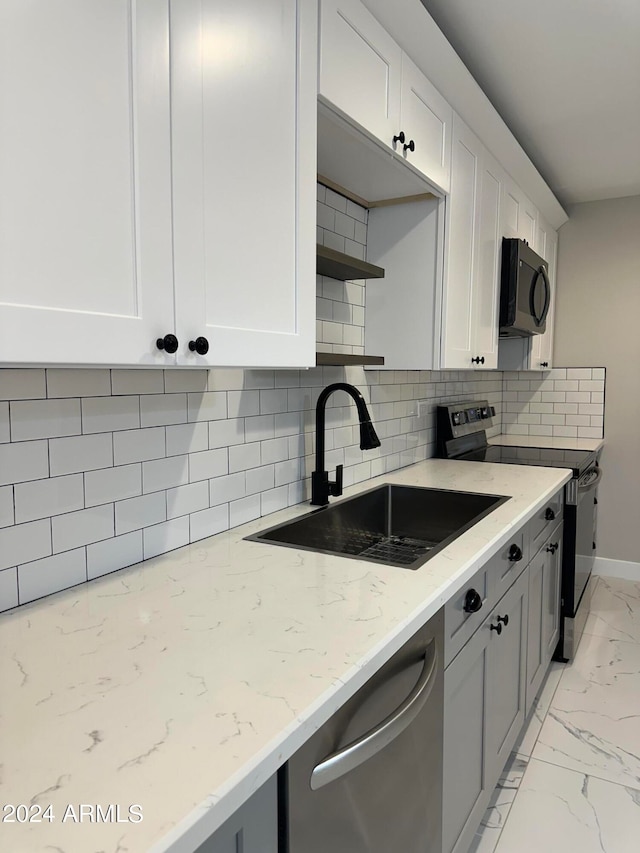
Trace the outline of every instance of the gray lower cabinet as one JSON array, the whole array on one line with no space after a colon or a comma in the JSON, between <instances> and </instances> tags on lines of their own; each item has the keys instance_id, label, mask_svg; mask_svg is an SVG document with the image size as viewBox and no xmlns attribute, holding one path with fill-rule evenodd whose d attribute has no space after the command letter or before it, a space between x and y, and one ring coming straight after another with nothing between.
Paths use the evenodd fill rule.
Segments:
<instances>
[{"instance_id":1,"label":"gray lower cabinet","mask_svg":"<svg viewBox=\"0 0 640 853\"><path fill-rule=\"evenodd\" d=\"M206 841L194 853L278 853L277 804L277 779L275 775L259 789Z\"/></svg>"},{"instance_id":2,"label":"gray lower cabinet","mask_svg":"<svg viewBox=\"0 0 640 853\"><path fill-rule=\"evenodd\" d=\"M528 568L529 582L526 693L526 709L528 713L540 688L558 640L560 611L560 586L562 555L562 525L560 524L553 529L532 559Z\"/></svg>"},{"instance_id":3,"label":"gray lower cabinet","mask_svg":"<svg viewBox=\"0 0 640 853\"><path fill-rule=\"evenodd\" d=\"M445 673L444 769L443 790L443 853L466 853L501 771L522 727L525 716L525 684L528 577L525 571L487 616L472 638L450 664Z\"/></svg>"}]
</instances>

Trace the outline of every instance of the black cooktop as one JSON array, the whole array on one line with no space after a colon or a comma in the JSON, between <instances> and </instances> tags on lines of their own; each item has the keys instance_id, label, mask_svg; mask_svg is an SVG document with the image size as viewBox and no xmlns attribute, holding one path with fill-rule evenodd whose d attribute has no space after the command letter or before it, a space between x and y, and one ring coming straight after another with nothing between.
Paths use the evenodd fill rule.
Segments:
<instances>
[{"instance_id":1,"label":"black cooktop","mask_svg":"<svg viewBox=\"0 0 640 853\"><path fill-rule=\"evenodd\" d=\"M457 457L459 459L474 461L567 468L572 469L576 477L586 469L592 461L594 451L516 446L487 445L467 452Z\"/></svg>"}]
</instances>

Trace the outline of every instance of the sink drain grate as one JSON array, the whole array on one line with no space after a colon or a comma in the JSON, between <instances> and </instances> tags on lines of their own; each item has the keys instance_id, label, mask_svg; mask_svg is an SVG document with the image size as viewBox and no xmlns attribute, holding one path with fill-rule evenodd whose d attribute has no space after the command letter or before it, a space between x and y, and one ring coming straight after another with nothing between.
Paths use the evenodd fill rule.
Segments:
<instances>
[{"instance_id":1,"label":"sink drain grate","mask_svg":"<svg viewBox=\"0 0 640 853\"><path fill-rule=\"evenodd\" d=\"M404 566L409 565L432 550L438 544L407 537L390 536L384 538L360 552L359 556L379 562Z\"/></svg>"}]
</instances>

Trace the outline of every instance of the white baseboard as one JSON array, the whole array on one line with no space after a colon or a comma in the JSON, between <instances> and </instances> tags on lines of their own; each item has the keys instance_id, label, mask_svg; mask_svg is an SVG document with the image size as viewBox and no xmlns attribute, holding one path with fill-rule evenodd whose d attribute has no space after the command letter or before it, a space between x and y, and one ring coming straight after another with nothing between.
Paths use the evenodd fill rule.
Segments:
<instances>
[{"instance_id":1,"label":"white baseboard","mask_svg":"<svg viewBox=\"0 0 640 853\"><path fill-rule=\"evenodd\" d=\"M640 581L640 562L636 562L624 561L600 557L596 557L593 572L595 575L612 577L636 581Z\"/></svg>"}]
</instances>

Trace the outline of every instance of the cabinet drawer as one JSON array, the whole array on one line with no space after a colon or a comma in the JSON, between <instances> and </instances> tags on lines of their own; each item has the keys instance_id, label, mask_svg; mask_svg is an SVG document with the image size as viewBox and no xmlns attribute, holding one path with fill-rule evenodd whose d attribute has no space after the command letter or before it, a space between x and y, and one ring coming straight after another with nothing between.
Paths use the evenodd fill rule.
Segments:
<instances>
[{"instance_id":1,"label":"cabinet drawer","mask_svg":"<svg viewBox=\"0 0 640 853\"><path fill-rule=\"evenodd\" d=\"M527 526L527 531L529 546L528 555L528 559L532 559L546 540L559 521L563 518L564 495L564 489L562 489L548 501L544 505L529 522Z\"/></svg>"},{"instance_id":2,"label":"cabinet drawer","mask_svg":"<svg viewBox=\"0 0 640 853\"><path fill-rule=\"evenodd\" d=\"M497 602L517 579L527 564L527 551L525 529L523 528L515 533L508 542L487 564L489 579L491 602Z\"/></svg>"},{"instance_id":3,"label":"cabinet drawer","mask_svg":"<svg viewBox=\"0 0 640 853\"><path fill-rule=\"evenodd\" d=\"M451 662L483 621L487 614L487 600L490 594L488 568L492 564L488 563L478 571L468 583L454 596L445 604L445 668ZM476 610L465 610L467 599L472 606L475 592L481 599L480 607Z\"/></svg>"}]
</instances>

